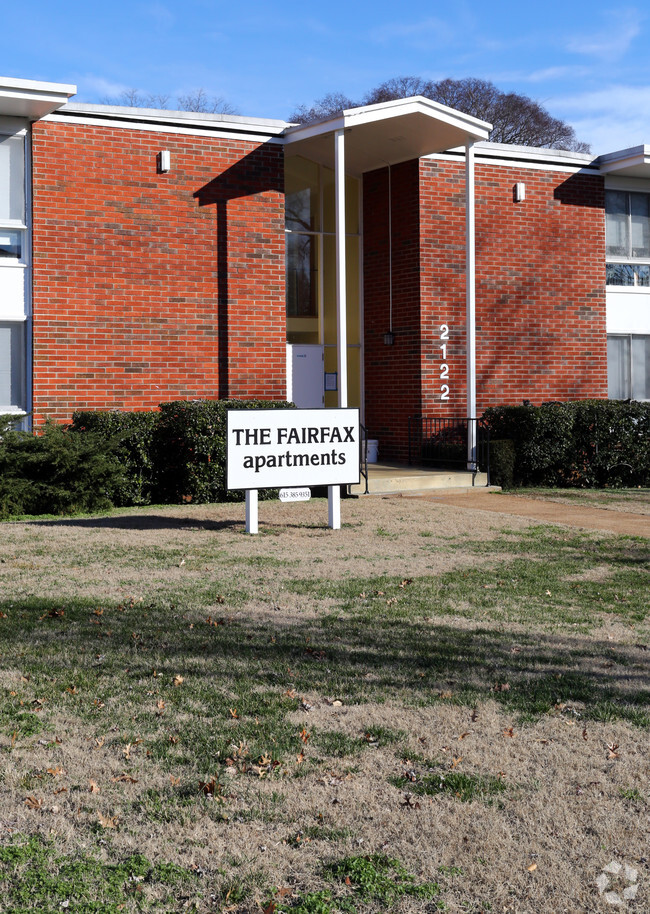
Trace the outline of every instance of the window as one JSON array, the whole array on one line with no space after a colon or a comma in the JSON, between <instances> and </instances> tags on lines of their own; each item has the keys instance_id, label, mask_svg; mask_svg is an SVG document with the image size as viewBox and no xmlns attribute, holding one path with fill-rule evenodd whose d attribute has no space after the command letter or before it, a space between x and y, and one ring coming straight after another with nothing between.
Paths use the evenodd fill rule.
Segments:
<instances>
[{"instance_id":1,"label":"window","mask_svg":"<svg viewBox=\"0 0 650 914\"><path fill-rule=\"evenodd\" d=\"M22 269L26 266L25 255L26 223L25 200L25 141L23 135L0 135L0 413L13 413L26 410L26 317L25 280L16 271L16 267Z\"/></svg>"},{"instance_id":2,"label":"window","mask_svg":"<svg viewBox=\"0 0 650 914\"><path fill-rule=\"evenodd\" d=\"M25 408L24 395L24 364L25 324L17 322L0 322L0 413L16 412Z\"/></svg>"},{"instance_id":3,"label":"window","mask_svg":"<svg viewBox=\"0 0 650 914\"><path fill-rule=\"evenodd\" d=\"M638 335L610 335L608 339L608 395L610 399L650 400L650 336Z\"/></svg>"},{"instance_id":4,"label":"window","mask_svg":"<svg viewBox=\"0 0 650 914\"><path fill-rule=\"evenodd\" d=\"M650 287L650 194L643 193L611 190L606 192L606 243L607 265L607 284L618 286Z\"/></svg>"},{"instance_id":5,"label":"window","mask_svg":"<svg viewBox=\"0 0 650 914\"><path fill-rule=\"evenodd\" d=\"M8 136L0 135L0 224L13 221L23 224L25 220L24 171L24 140L22 136Z\"/></svg>"}]
</instances>

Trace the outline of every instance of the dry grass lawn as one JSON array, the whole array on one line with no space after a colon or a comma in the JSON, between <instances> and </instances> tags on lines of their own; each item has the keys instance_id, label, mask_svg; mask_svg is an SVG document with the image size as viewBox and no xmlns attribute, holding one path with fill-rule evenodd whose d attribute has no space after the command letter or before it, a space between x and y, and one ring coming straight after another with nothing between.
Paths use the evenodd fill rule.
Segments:
<instances>
[{"instance_id":1,"label":"dry grass lawn","mask_svg":"<svg viewBox=\"0 0 650 914\"><path fill-rule=\"evenodd\" d=\"M650 703L648 599L649 540L536 524L531 520L417 499L344 500L342 531L326 529L326 502L260 504L260 536L245 536L242 504L130 510L99 517L0 524L0 910L20 912L219 911L314 914L435 911L534 914L650 910Z\"/></svg>"}]
</instances>

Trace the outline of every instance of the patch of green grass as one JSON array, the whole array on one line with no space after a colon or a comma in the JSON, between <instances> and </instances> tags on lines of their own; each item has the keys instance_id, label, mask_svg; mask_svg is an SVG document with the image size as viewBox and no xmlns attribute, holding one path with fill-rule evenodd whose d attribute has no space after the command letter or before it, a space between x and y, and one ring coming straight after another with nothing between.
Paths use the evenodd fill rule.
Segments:
<instances>
[{"instance_id":1,"label":"patch of green grass","mask_svg":"<svg viewBox=\"0 0 650 914\"><path fill-rule=\"evenodd\" d=\"M619 793L622 798L634 804L641 804L645 803L645 799L641 793L637 788L619 788Z\"/></svg>"},{"instance_id":2,"label":"patch of green grass","mask_svg":"<svg viewBox=\"0 0 650 914\"><path fill-rule=\"evenodd\" d=\"M69 857L57 851L53 841L45 841L39 837L13 836L10 843L0 848L0 881L6 911L53 914L64 909L71 914L117 914L121 911L140 910L145 906L168 910L175 901L176 890L179 884L192 885L192 892L196 894L196 878L194 874L172 863L161 862L153 866L142 854L135 854L117 863L105 862L90 854Z\"/></svg>"},{"instance_id":3,"label":"patch of green grass","mask_svg":"<svg viewBox=\"0 0 650 914\"><path fill-rule=\"evenodd\" d=\"M327 755L341 758L358 754L366 748L368 744L366 740L362 738L350 736L341 731L323 731L312 734L312 743L324 751Z\"/></svg>"},{"instance_id":4,"label":"patch of green grass","mask_svg":"<svg viewBox=\"0 0 650 914\"><path fill-rule=\"evenodd\" d=\"M391 783L400 789L405 789L414 794L421 795L434 795L447 794L455 797L464 802L478 800L489 803L493 797L506 791L506 784L499 778L489 775L477 775L457 771L441 770L439 772L427 773L416 776L416 780L403 776L392 778Z\"/></svg>"},{"instance_id":5,"label":"patch of green grass","mask_svg":"<svg viewBox=\"0 0 650 914\"><path fill-rule=\"evenodd\" d=\"M355 895L365 902L379 902L386 908L394 905L401 897L408 896L421 899L432 899L440 894L440 886L434 882L417 883L415 877L409 873L399 861L380 854L374 854L363 856L349 856L337 863L329 864L325 869L326 873L352 887Z\"/></svg>"}]
</instances>

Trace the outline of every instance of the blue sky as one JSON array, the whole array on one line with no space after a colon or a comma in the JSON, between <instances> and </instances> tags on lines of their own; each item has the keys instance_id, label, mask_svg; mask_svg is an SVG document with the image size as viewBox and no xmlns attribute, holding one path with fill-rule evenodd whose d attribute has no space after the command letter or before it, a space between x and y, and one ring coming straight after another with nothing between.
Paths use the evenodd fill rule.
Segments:
<instances>
[{"instance_id":1,"label":"blue sky","mask_svg":"<svg viewBox=\"0 0 650 914\"><path fill-rule=\"evenodd\" d=\"M388 78L405 74L435 79L471 76L491 80L501 89L528 94L571 125L596 154L650 142L650 15L640 5L623 7L599 0L532 2L423 2L412 0L408 3L329 0L321 4L292 0L271 4L251 0L240 4L218 0L187 0L180 2L118 0L103 4L92 1L25 0L4 5L0 38L0 76L73 83L78 86L77 101L96 103L130 88L174 97L203 87L209 95L224 96L242 115L287 118L295 106L336 90L355 98Z\"/></svg>"}]
</instances>

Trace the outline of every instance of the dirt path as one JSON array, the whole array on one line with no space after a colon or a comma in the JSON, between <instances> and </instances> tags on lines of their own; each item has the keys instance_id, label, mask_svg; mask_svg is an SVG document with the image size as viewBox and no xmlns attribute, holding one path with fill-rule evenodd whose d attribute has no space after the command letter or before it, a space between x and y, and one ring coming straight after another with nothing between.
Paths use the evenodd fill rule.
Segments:
<instances>
[{"instance_id":1,"label":"dirt path","mask_svg":"<svg viewBox=\"0 0 650 914\"><path fill-rule=\"evenodd\" d=\"M650 537L650 516L631 512L622 513L606 509L550 501L500 493L475 491L463 494L427 495L421 497L446 505L475 510L519 516L550 523L628 535Z\"/></svg>"}]
</instances>

